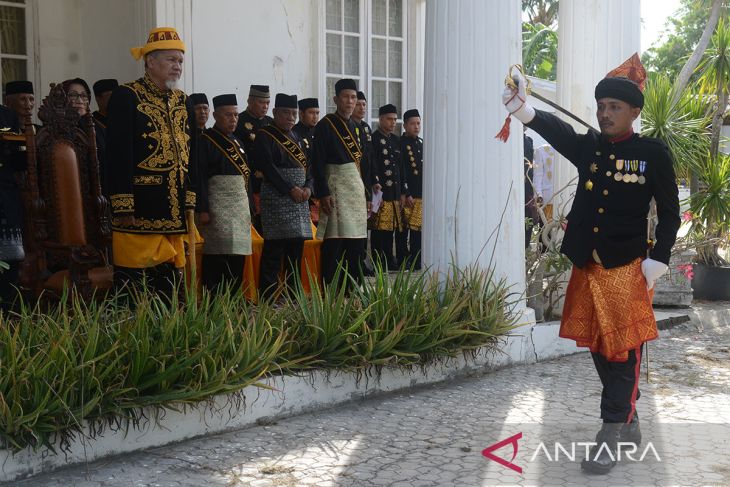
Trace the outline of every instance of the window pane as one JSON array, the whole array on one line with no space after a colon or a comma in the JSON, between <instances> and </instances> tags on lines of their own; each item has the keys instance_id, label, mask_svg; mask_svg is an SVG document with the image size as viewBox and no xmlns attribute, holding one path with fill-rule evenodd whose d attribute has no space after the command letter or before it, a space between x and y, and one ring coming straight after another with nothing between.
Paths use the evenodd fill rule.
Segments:
<instances>
[{"instance_id":1,"label":"window pane","mask_svg":"<svg viewBox=\"0 0 730 487\"><path fill-rule=\"evenodd\" d=\"M27 61L20 59L11 59L3 58L1 61L1 70L2 74L1 77L3 84L11 81L24 80L28 79L27 76Z\"/></svg>"},{"instance_id":2,"label":"window pane","mask_svg":"<svg viewBox=\"0 0 730 487\"><path fill-rule=\"evenodd\" d=\"M403 35L402 30L403 21L402 8L402 0L389 0L388 22L389 26L388 34L391 36L400 37Z\"/></svg>"},{"instance_id":3,"label":"window pane","mask_svg":"<svg viewBox=\"0 0 730 487\"><path fill-rule=\"evenodd\" d=\"M372 4L372 16L373 22L372 29L372 33L376 35L387 35L387 23L386 0L374 0Z\"/></svg>"},{"instance_id":4,"label":"window pane","mask_svg":"<svg viewBox=\"0 0 730 487\"><path fill-rule=\"evenodd\" d=\"M27 53L26 46L25 9L7 6L0 6L0 32L2 36L0 43L3 54L13 54L22 55Z\"/></svg>"},{"instance_id":5,"label":"window pane","mask_svg":"<svg viewBox=\"0 0 730 487\"><path fill-rule=\"evenodd\" d=\"M389 41L388 62L388 76L392 78L402 78L402 73L403 55L402 53L403 45L402 41L394 41Z\"/></svg>"},{"instance_id":6,"label":"window pane","mask_svg":"<svg viewBox=\"0 0 730 487\"><path fill-rule=\"evenodd\" d=\"M344 59L345 69L344 74L358 77L360 65L359 37L345 35L344 38Z\"/></svg>"},{"instance_id":7,"label":"window pane","mask_svg":"<svg viewBox=\"0 0 730 487\"><path fill-rule=\"evenodd\" d=\"M386 77L386 62L387 58L386 47L386 41L383 39L372 38L372 75L378 77Z\"/></svg>"},{"instance_id":8,"label":"window pane","mask_svg":"<svg viewBox=\"0 0 730 487\"><path fill-rule=\"evenodd\" d=\"M372 91L370 99L371 118L376 119L378 118L378 112L380 107L386 104L386 82L382 81L372 80Z\"/></svg>"},{"instance_id":9,"label":"window pane","mask_svg":"<svg viewBox=\"0 0 730 487\"><path fill-rule=\"evenodd\" d=\"M326 7L326 28L332 30L342 30L342 19L341 0L327 0Z\"/></svg>"},{"instance_id":10,"label":"window pane","mask_svg":"<svg viewBox=\"0 0 730 487\"><path fill-rule=\"evenodd\" d=\"M388 83L388 103L394 104L397 108L399 112L399 118L403 117L402 116L402 82L392 82L392 81Z\"/></svg>"},{"instance_id":11,"label":"window pane","mask_svg":"<svg viewBox=\"0 0 730 487\"><path fill-rule=\"evenodd\" d=\"M332 34L328 33L326 36L326 42L327 46L326 51L326 69L328 73L342 73L342 36L338 34Z\"/></svg>"},{"instance_id":12,"label":"window pane","mask_svg":"<svg viewBox=\"0 0 730 487\"><path fill-rule=\"evenodd\" d=\"M344 0L344 30L348 32L358 33L360 32L359 5L359 0Z\"/></svg>"}]
</instances>

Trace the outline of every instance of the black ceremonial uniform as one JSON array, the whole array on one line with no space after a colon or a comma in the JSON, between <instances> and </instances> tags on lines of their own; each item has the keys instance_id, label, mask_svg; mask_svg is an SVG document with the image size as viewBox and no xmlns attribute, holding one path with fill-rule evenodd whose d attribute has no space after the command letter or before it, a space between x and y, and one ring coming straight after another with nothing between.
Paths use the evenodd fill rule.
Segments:
<instances>
[{"instance_id":1,"label":"black ceremonial uniform","mask_svg":"<svg viewBox=\"0 0 730 487\"><path fill-rule=\"evenodd\" d=\"M337 113L326 114L315 127L314 146L311 163L312 173L314 180L315 196L320 199L331 195L331 188L329 188L326 165L343 166L354 163L357 167L358 174L362 177L361 164L363 157L360 142L357 138L355 122L351 119L346 120ZM362 266L364 250L362 240L367 234L367 222L359 237L328 237L325 232L321 249L322 261L321 273L324 283L332 282L340 262L346 266L352 276L358 279L359 273L358 267ZM366 192L363 188L362 199L362 213L366 214ZM318 227L318 239L322 225L322 215L320 215L320 223Z\"/></svg>"},{"instance_id":2,"label":"black ceremonial uniform","mask_svg":"<svg viewBox=\"0 0 730 487\"><path fill-rule=\"evenodd\" d=\"M394 232L401 232L403 228L400 199L402 194L406 193L407 185L402 176L402 162L401 149L399 137L393 134L384 135L380 130L373 132L372 141L372 165L374 178L378 180L382 187L382 204L372 219L372 250L379 255L383 263L391 269L396 268L399 263L393 254L393 244ZM406 257L403 250L399 245L397 258L401 261Z\"/></svg>"},{"instance_id":3,"label":"black ceremonial uniform","mask_svg":"<svg viewBox=\"0 0 730 487\"><path fill-rule=\"evenodd\" d=\"M226 135L215 126L204 130L199 137L198 162L199 180L196 210L203 213L210 213L211 221L205 225L199 225L198 228L204 239L202 280L205 287L215 292L221 292L227 285L239 290L242 286L245 256L251 254L250 199L247 190L250 179L250 169L245 152L239 140L233 135Z\"/></svg>"},{"instance_id":4,"label":"black ceremonial uniform","mask_svg":"<svg viewBox=\"0 0 730 487\"><path fill-rule=\"evenodd\" d=\"M634 134L624 140L611 142L592 130L583 135L577 134L571 126L551 114L536 109L536 116L527 126L537 132L578 169L579 179L574 202L567 218L568 224L561 250L578 267L584 266L595 249L603 266L608 269L625 265L639 257L645 257L649 246L647 238L647 216L652 196L656 201L659 222L656 228L656 241L649 255L652 259L668 264L671 252L680 224L678 193L672 159L665 144L659 140Z\"/></svg>"},{"instance_id":5,"label":"black ceremonial uniform","mask_svg":"<svg viewBox=\"0 0 730 487\"><path fill-rule=\"evenodd\" d=\"M108 124L107 115L102 114L97 110L92 113L92 117L93 117L95 123L99 125L102 129L106 129Z\"/></svg>"},{"instance_id":6,"label":"black ceremonial uniform","mask_svg":"<svg viewBox=\"0 0 730 487\"><path fill-rule=\"evenodd\" d=\"M254 199L254 194L259 194L261 186L262 178L255 161L253 157L254 150L253 148L256 137L256 132L262 127L269 125L273 123L273 119L267 115L260 119L254 117L246 110L240 113L234 134L241 142L249 158L249 164L253 171L253 174L249 182L249 192ZM261 230L260 223L254 218L254 225L260 233ZM255 206L251 206L252 216L258 213Z\"/></svg>"},{"instance_id":7,"label":"black ceremonial uniform","mask_svg":"<svg viewBox=\"0 0 730 487\"><path fill-rule=\"evenodd\" d=\"M264 243L260 266L259 290L263 297L272 297L277 289L283 261L287 286L293 290L295 286L295 276L300 273L301 263L305 240L313 239L311 221L308 201L295 202L289 194L294 187L307 188L312 194L314 186L306 151L306 146L294 131L286 132L273 124L260 130L254 148L259 167L264 175L261 192L261 215ZM302 279L308 279L303 274Z\"/></svg>"},{"instance_id":8,"label":"black ceremonial uniform","mask_svg":"<svg viewBox=\"0 0 730 487\"><path fill-rule=\"evenodd\" d=\"M374 174L373 163L372 130L368 123L363 120L360 123L355 122L356 132L356 136L359 136L363 155L360 166L360 172L365 188L367 201L372 201L372 187L377 181Z\"/></svg>"},{"instance_id":9,"label":"black ceremonial uniform","mask_svg":"<svg viewBox=\"0 0 730 487\"><path fill-rule=\"evenodd\" d=\"M678 193L672 159L665 144L656 139L631 134L610 140L593 130L583 135L577 134L572 127L553 115L537 110L535 117L528 125L578 168L579 180L561 250L574 264L565 302L559 335L589 348L603 388L600 407L603 426L596 437L597 443L605 442L614 450L619 441L640 441L636 403L640 396L638 384L643 343L657 337L656 323L640 265L648 250L651 259L668 264L680 223ZM606 473L616 463L605 456L598 458L595 447L582 463L582 468ZM656 244L650 249L647 233L647 216L652 196L656 202L659 221L656 230Z\"/></svg>"},{"instance_id":10,"label":"black ceremonial uniform","mask_svg":"<svg viewBox=\"0 0 730 487\"><path fill-rule=\"evenodd\" d=\"M538 223L538 215L534 192L534 146L532 138L523 133L524 173L524 194L526 227L525 230L525 249L529 247L534 226ZM528 225L527 218L531 220Z\"/></svg>"},{"instance_id":11,"label":"black ceremonial uniform","mask_svg":"<svg viewBox=\"0 0 730 487\"><path fill-rule=\"evenodd\" d=\"M9 269L0 272L0 309L6 309L14 297L19 273L19 264L24 258L22 231L23 224L21 195L15 181L15 173L23 170L25 165L24 152L18 151L19 143L15 142L0 142L0 259L9 265ZM19 122L14 112L0 104L0 131L6 132L19 132Z\"/></svg>"},{"instance_id":12,"label":"black ceremonial uniform","mask_svg":"<svg viewBox=\"0 0 730 487\"><path fill-rule=\"evenodd\" d=\"M314 132L314 127L309 128L305 126L300 120L294 126L292 130L302 141L302 147L308 159L311 159L311 154L313 146Z\"/></svg>"},{"instance_id":13,"label":"black ceremonial uniform","mask_svg":"<svg viewBox=\"0 0 730 487\"><path fill-rule=\"evenodd\" d=\"M112 214L112 234L115 268L114 277L117 287L128 282L137 283L146 278L151 288L169 298L174 291L173 283L180 277L178 269L185 265L183 238L188 231L185 210L195 210L196 194L190 181L196 181L196 139L193 135L194 111L185 93L180 90L162 91L146 74L144 77L120 86L114 91L109 102L107 134L107 181ZM172 262L160 259L159 246L165 241L173 253ZM134 216L134 223L124 223L121 217Z\"/></svg>"},{"instance_id":14,"label":"black ceremonial uniform","mask_svg":"<svg viewBox=\"0 0 730 487\"><path fill-rule=\"evenodd\" d=\"M361 160L360 169L360 173L365 187L366 201L372 202L372 188L378 181L374 179L372 164L372 130L368 123L363 119L360 123L355 121L356 135L359 137L363 155ZM362 243L363 247L362 260L363 258L362 267L366 275L373 275L373 270L372 262L367 261L367 254L368 238L363 238Z\"/></svg>"},{"instance_id":15,"label":"black ceremonial uniform","mask_svg":"<svg viewBox=\"0 0 730 487\"><path fill-rule=\"evenodd\" d=\"M404 134L401 139L402 166L405 194L413 198L413 208L404 208L404 230L399 236L398 248L403 248L409 259L415 259L414 268L417 270L421 268L421 247L422 211L423 185L423 139L419 137L411 137Z\"/></svg>"},{"instance_id":16,"label":"black ceremonial uniform","mask_svg":"<svg viewBox=\"0 0 730 487\"><path fill-rule=\"evenodd\" d=\"M127 233L172 234L182 234L187 232L185 209L194 209L196 194L189 185L188 166L193 167L195 152L192 147L196 138L192 136L194 124L194 112L182 90L161 91L146 75L138 80L122 85L113 93L109 103L107 155L113 230ZM132 225L123 225L118 218L126 215L133 215L137 221Z\"/></svg>"},{"instance_id":17,"label":"black ceremonial uniform","mask_svg":"<svg viewBox=\"0 0 730 487\"><path fill-rule=\"evenodd\" d=\"M235 135L227 136L214 127L200 131L199 138L198 155L199 175L201 180L200 189L197 195L197 212L209 212L209 202L208 185L201 183L214 175L226 175L230 176L241 175L245 178L247 190L250 183L251 169L247 154L243 148L241 142ZM231 153L230 159L222 151L227 151Z\"/></svg>"}]
</instances>

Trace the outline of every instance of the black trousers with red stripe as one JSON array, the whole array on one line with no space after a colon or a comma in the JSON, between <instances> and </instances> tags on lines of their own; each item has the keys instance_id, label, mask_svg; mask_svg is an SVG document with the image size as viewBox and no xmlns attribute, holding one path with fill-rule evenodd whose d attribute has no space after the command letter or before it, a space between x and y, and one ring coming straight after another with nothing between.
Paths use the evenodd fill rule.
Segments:
<instances>
[{"instance_id":1,"label":"black trousers with red stripe","mask_svg":"<svg viewBox=\"0 0 730 487\"><path fill-rule=\"evenodd\" d=\"M604 355L597 353L592 353L594 363L603 386L600 409L603 421L609 423L630 423L636 415L636 403L640 396L640 392L638 387L643 344L636 349L629 351L627 362L609 362Z\"/></svg>"}]
</instances>

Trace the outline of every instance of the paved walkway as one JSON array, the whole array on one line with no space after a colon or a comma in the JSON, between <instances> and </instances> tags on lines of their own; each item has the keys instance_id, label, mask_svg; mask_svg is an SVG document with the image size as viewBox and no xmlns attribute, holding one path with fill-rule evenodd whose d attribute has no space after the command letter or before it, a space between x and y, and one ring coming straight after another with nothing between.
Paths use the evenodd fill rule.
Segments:
<instances>
[{"instance_id":1,"label":"paved walkway","mask_svg":"<svg viewBox=\"0 0 730 487\"><path fill-rule=\"evenodd\" d=\"M730 485L730 321L730 303L700 304L692 311L692 321L668 331L650 346L650 383L642 370L642 396L638 405L645 441L631 459L626 459L607 476L585 477L579 467L585 447L578 444L574 462L568 457L576 442L591 441L599 425L597 417L601 389L589 355L585 353L532 365L512 367L488 374L380 397L241 431L203 438L69 468L16 483L20 486L361 486L379 485L390 486L592 485ZM514 461L510 442L492 453L522 470L522 474L482 455L484 448L511 437L519 447ZM564 449L556 451L556 441Z\"/></svg>"}]
</instances>

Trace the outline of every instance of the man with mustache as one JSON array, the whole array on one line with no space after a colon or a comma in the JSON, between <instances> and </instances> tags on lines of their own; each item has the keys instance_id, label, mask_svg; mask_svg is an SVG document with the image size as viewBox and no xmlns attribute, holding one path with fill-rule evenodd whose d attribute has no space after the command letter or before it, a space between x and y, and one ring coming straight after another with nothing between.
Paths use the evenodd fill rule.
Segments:
<instances>
[{"instance_id":1,"label":"man with mustache","mask_svg":"<svg viewBox=\"0 0 730 487\"><path fill-rule=\"evenodd\" d=\"M184 236L188 231L185 213L195 210L196 196L189 181L194 178L196 146L194 110L187 95L175 87L182 73L185 46L175 29L164 27L151 30L145 46L130 50L136 61L144 57L145 73L142 78L122 85L113 92L109 105L107 136L109 187L112 214L114 274L115 285L119 286L127 282L136 283L146 279L148 287L169 299L175 291L173 285L180 278L180 270L185 264Z\"/></svg>"},{"instance_id":2,"label":"man with mustache","mask_svg":"<svg viewBox=\"0 0 730 487\"><path fill-rule=\"evenodd\" d=\"M362 239L367 237L367 213L366 192L361 175L362 151L354 123L351 118L357 99L357 85L353 79L340 79L335 84L335 95L333 99L336 109L334 113L328 114L319 122L315 128L311 166L314 179L315 194L320 200L320 216L316 237L323 240L321 251L322 259L322 276L325 284L333 283L338 276L336 285L349 285L347 274L356 279L360 277L363 249Z\"/></svg>"},{"instance_id":3,"label":"man with mustache","mask_svg":"<svg viewBox=\"0 0 730 487\"><path fill-rule=\"evenodd\" d=\"M518 88L505 87L503 101L508 111L528 127L538 133L577 168L579 179L561 250L574 264L567 292L560 329L560 337L575 340L578 346L588 347L603 387L600 409L603 425L596 437L596 445L580 466L589 473L608 473L616 464L618 442L641 443L636 406L641 355L644 343L658 337L650 291L659 277L667 271L671 252L680 224L678 194L672 158L666 145L659 140L641 136L633 132L632 123L640 114L645 100L639 82L610 74L596 85L595 94L600 132L576 133L572 127L555 116L531 107L527 101L525 77L519 74L512 76ZM656 202L658 219L655 242L648 239L647 218L652 197Z\"/></svg>"}]
</instances>

